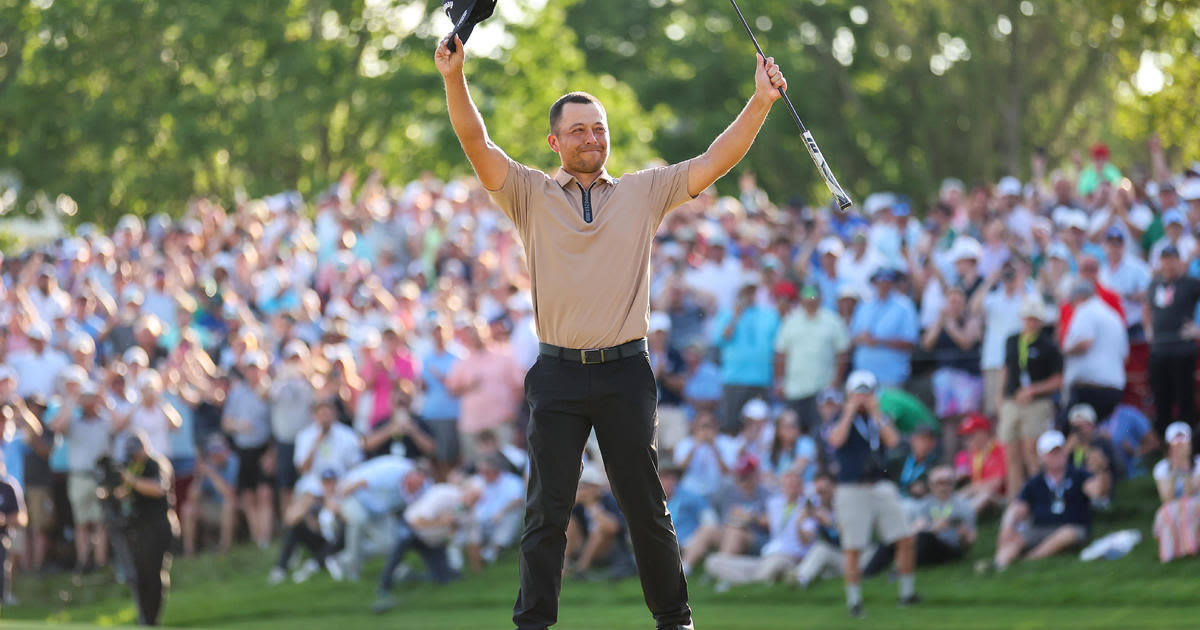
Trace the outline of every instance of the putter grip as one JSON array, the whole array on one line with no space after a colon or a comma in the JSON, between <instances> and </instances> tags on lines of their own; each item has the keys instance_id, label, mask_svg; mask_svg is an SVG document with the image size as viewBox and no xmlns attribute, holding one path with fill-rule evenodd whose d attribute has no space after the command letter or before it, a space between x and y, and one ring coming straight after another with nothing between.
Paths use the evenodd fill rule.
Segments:
<instances>
[{"instance_id":1,"label":"putter grip","mask_svg":"<svg viewBox=\"0 0 1200 630\"><path fill-rule=\"evenodd\" d=\"M852 205L852 201L837 181L829 167L811 133L805 130L802 136L809 153L822 176L828 188L835 198L840 210L845 210Z\"/></svg>"}]
</instances>

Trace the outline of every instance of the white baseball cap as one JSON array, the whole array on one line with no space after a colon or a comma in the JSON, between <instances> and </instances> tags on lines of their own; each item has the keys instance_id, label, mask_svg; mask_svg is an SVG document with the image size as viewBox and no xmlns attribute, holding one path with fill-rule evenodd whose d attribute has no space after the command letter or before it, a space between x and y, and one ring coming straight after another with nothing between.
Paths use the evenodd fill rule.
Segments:
<instances>
[{"instance_id":1,"label":"white baseball cap","mask_svg":"<svg viewBox=\"0 0 1200 630\"><path fill-rule=\"evenodd\" d=\"M83 367L76 365L72 365L62 370L61 378L64 383L70 383L81 384L88 380L88 376Z\"/></svg>"},{"instance_id":2,"label":"white baseball cap","mask_svg":"<svg viewBox=\"0 0 1200 630\"><path fill-rule=\"evenodd\" d=\"M1183 441L1190 442L1192 438L1192 431L1190 425L1179 421L1169 424L1165 431L1165 439L1168 444L1177 441Z\"/></svg>"},{"instance_id":3,"label":"white baseball cap","mask_svg":"<svg viewBox=\"0 0 1200 630\"><path fill-rule=\"evenodd\" d=\"M1020 196L1022 190L1022 186L1020 182L1016 177L1010 176L1006 176L999 181L997 187L998 194L1002 196Z\"/></svg>"},{"instance_id":4,"label":"white baseball cap","mask_svg":"<svg viewBox=\"0 0 1200 630\"><path fill-rule=\"evenodd\" d=\"M128 365L137 364L143 367L149 367L149 357L146 351L139 346L132 346L125 351L122 357L123 362Z\"/></svg>"},{"instance_id":5,"label":"white baseball cap","mask_svg":"<svg viewBox=\"0 0 1200 630\"><path fill-rule=\"evenodd\" d=\"M743 417L755 420L764 420L768 417L769 411L769 407L766 402L759 398L755 398L746 402L742 408L741 413Z\"/></svg>"},{"instance_id":6,"label":"white baseball cap","mask_svg":"<svg viewBox=\"0 0 1200 630\"><path fill-rule=\"evenodd\" d=\"M295 357L304 357L308 355L309 349L307 345L303 340L297 339L293 339L284 346L281 353L284 359Z\"/></svg>"},{"instance_id":7,"label":"white baseball cap","mask_svg":"<svg viewBox=\"0 0 1200 630\"><path fill-rule=\"evenodd\" d=\"M670 317L664 312L657 311L649 313L649 324L648 329L650 333L659 331L668 332L671 330L671 322Z\"/></svg>"},{"instance_id":8,"label":"white baseball cap","mask_svg":"<svg viewBox=\"0 0 1200 630\"><path fill-rule=\"evenodd\" d=\"M1052 451L1057 448L1062 448L1065 444L1065 437L1060 431L1051 429L1041 434L1037 441L1037 451L1039 455L1044 455Z\"/></svg>"},{"instance_id":9,"label":"white baseball cap","mask_svg":"<svg viewBox=\"0 0 1200 630\"><path fill-rule=\"evenodd\" d=\"M868 216L873 216L880 211L890 207L895 204L896 199L894 194L885 192L869 194L864 203L864 210Z\"/></svg>"},{"instance_id":10,"label":"white baseball cap","mask_svg":"<svg viewBox=\"0 0 1200 630\"><path fill-rule=\"evenodd\" d=\"M854 393L863 390L870 392L874 392L878 385L878 381L874 374L869 371L860 369L853 372L848 376L846 383L846 389L847 393Z\"/></svg>"},{"instance_id":11,"label":"white baseball cap","mask_svg":"<svg viewBox=\"0 0 1200 630\"><path fill-rule=\"evenodd\" d=\"M39 341L45 341L49 340L51 333L49 327L40 322L29 327L26 332L26 335L29 339Z\"/></svg>"},{"instance_id":12,"label":"white baseball cap","mask_svg":"<svg viewBox=\"0 0 1200 630\"><path fill-rule=\"evenodd\" d=\"M1068 414L1068 419L1071 423L1077 420L1081 420L1093 425L1097 423L1097 414L1095 410L1090 404L1084 403L1079 403L1070 408Z\"/></svg>"},{"instance_id":13,"label":"white baseball cap","mask_svg":"<svg viewBox=\"0 0 1200 630\"><path fill-rule=\"evenodd\" d=\"M267 369L269 364L269 360L267 356L263 351L255 351L247 352L242 358L242 364L246 367L254 366L260 369Z\"/></svg>"},{"instance_id":14,"label":"white baseball cap","mask_svg":"<svg viewBox=\"0 0 1200 630\"><path fill-rule=\"evenodd\" d=\"M831 254L839 258L845 251L845 246L841 239L835 236L827 236L820 240L817 247L818 252L822 255Z\"/></svg>"},{"instance_id":15,"label":"white baseball cap","mask_svg":"<svg viewBox=\"0 0 1200 630\"><path fill-rule=\"evenodd\" d=\"M953 262L957 262L961 260L974 260L978 261L982 258L983 250L981 245L976 239L968 237L959 237L954 242L951 248L950 257Z\"/></svg>"},{"instance_id":16,"label":"white baseball cap","mask_svg":"<svg viewBox=\"0 0 1200 630\"><path fill-rule=\"evenodd\" d=\"M1194 178L1188 178L1179 189L1179 196L1186 201L1200 200L1200 179Z\"/></svg>"},{"instance_id":17,"label":"white baseball cap","mask_svg":"<svg viewBox=\"0 0 1200 630\"><path fill-rule=\"evenodd\" d=\"M1022 302L1020 306L1019 315L1022 318L1033 318L1042 321L1046 321L1046 307L1041 297L1036 295L1027 295Z\"/></svg>"}]
</instances>

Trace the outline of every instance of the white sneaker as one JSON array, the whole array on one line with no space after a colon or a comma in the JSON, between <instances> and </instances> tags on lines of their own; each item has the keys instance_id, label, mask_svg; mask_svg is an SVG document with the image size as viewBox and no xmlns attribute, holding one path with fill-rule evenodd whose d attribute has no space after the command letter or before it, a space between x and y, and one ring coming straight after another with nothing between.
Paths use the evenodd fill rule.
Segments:
<instances>
[{"instance_id":1,"label":"white sneaker","mask_svg":"<svg viewBox=\"0 0 1200 630\"><path fill-rule=\"evenodd\" d=\"M320 566L315 560L310 558L293 574L292 579L297 584L305 582L320 570Z\"/></svg>"},{"instance_id":2,"label":"white sneaker","mask_svg":"<svg viewBox=\"0 0 1200 630\"><path fill-rule=\"evenodd\" d=\"M412 569L408 564L400 563L393 572L393 582L401 582L408 578L412 573Z\"/></svg>"},{"instance_id":3,"label":"white sneaker","mask_svg":"<svg viewBox=\"0 0 1200 630\"><path fill-rule=\"evenodd\" d=\"M485 563L490 564L494 563L498 557L499 551L497 547L488 545L481 550L481 558Z\"/></svg>"},{"instance_id":4,"label":"white sneaker","mask_svg":"<svg viewBox=\"0 0 1200 630\"><path fill-rule=\"evenodd\" d=\"M281 584L287 579L287 575L285 569L277 566L272 568L268 578L268 583L273 586Z\"/></svg>"},{"instance_id":5,"label":"white sneaker","mask_svg":"<svg viewBox=\"0 0 1200 630\"><path fill-rule=\"evenodd\" d=\"M447 561L450 568L455 571L462 571L464 564L464 556L462 550L459 546L450 546L447 550Z\"/></svg>"},{"instance_id":6,"label":"white sneaker","mask_svg":"<svg viewBox=\"0 0 1200 630\"><path fill-rule=\"evenodd\" d=\"M329 556L325 562L325 567L334 581L337 582L342 582L345 578L345 572L337 556Z\"/></svg>"}]
</instances>

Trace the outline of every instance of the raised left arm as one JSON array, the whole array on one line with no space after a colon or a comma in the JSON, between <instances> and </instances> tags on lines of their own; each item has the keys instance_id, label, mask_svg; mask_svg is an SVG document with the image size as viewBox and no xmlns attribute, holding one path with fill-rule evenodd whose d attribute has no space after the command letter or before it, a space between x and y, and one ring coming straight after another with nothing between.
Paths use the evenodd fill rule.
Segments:
<instances>
[{"instance_id":1,"label":"raised left arm","mask_svg":"<svg viewBox=\"0 0 1200 630\"><path fill-rule=\"evenodd\" d=\"M755 76L755 93L732 124L720 134L703 154L691 160L688 171L688 191L693 197L701 193L727 172L743 158L751 146L773 103L781 96L779 88L786 89L787 83L773 57L765 59L758 55Z\"/></svg>"}]
</instances>

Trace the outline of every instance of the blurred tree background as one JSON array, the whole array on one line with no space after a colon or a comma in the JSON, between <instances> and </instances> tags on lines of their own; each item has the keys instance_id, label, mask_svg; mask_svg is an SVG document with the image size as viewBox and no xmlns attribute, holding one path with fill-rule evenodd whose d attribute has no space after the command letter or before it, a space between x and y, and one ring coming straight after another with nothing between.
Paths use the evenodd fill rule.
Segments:
<instances>
[{"instance_id":1,"label":"blurred tree background","mask_svg":"<svg viewBox=\"0 0 1200 630\"><path fill-rule=\"evenodd\" d=\"M76 220L110 221L122 213L179 213L192 195L256 197L290 188L312 195L348 170L382 169L390 181L401 184L427 170L446 177L468 169L446 120L441 81L432 64L432 45L448 26L437 0L209 0L199 4L166 0L0 0L0 145L1 211L29 209L31 200L69 195L79 210ZM1096 140L1110 143L1119 162L1146 163L1145 138L1156 129L1174 162L1200 159L1194 99L1200 92L1200 4L1159 0L997 0L992 2L821 0L744 0L741 5L764 47L788 73L791 97L844 185L859 199L872 190L895 190L924 201L945 176L992 179L1008 173L1028 177L1028 152L1046 146L1055 165ZM468 77L495 140L517 159L549 169L557 162L544 143L546 110L555 97L573 88L590 90L606 101L613 130L613 172L634 169L656 156L673 162L697 154L728 124L752 91L753 49L726 0L502 0L499 15L487 23L496 45L468 60ZM780 201L794 195L821 202L826 196L789 117L780 105L742 168L755 170L763 187Z\"/></svg>"}]
</instances>

